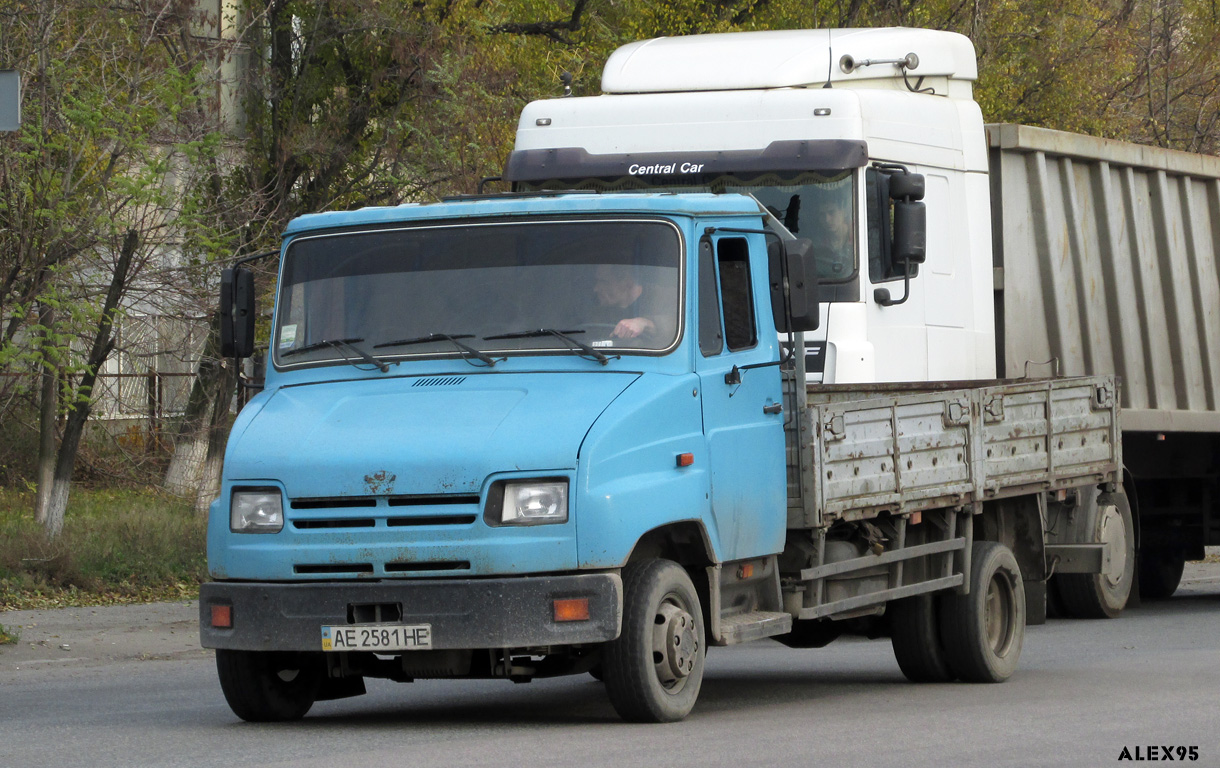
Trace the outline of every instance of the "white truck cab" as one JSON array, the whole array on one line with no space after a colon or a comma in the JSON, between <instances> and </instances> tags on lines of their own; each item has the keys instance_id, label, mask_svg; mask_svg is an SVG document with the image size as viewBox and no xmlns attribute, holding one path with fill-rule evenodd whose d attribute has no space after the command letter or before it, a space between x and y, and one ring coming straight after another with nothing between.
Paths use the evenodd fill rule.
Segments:
<instances>
[{"instance_id":1,"label":"white truck cab","mask_svg":"<svg viewBox=\"0 0 1220 768\"><path fill-rule=\"evenodd\" d=\"M973 43L954 32L896 29L772 31L654 39L623 46L608 59L602 79L603 96L539 100L525 107L504 177L520 189L661 190L695 189L753 194L774 216L772 224L825 249L818 261L823 303L820 329L805 335L807 376L811 382L846 383L986 379L996 376L996 360L987 143L980 109L971 96L977 73ZM926 213L926 262L905 268L888 254L889 195L885 191L895 165L923 176Z\"/></svg>"}]
</instances>

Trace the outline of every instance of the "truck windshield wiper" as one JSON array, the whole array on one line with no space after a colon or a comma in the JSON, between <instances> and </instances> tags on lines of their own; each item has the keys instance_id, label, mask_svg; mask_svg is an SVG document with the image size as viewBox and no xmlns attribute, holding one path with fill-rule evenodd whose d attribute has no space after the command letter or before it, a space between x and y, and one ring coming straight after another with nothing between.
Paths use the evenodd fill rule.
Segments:
<instances>
[{"instance_id":1,"label":"truck windshield wiper","mask_svg":"<svg viewBox=\"0 0 1220 768\"><path fill-rule=\"evenodd\" d=\"M383 373L389 371L389 364L367 353L354 345L365 340L360 337L337 339L326 339L281 353L280 357L287 357L327 347L334 348L342 353L346 350L354 352L362 361L375 366ZM345 355L345 359L350 363L350 358Z\"/></svg>"},{"instance_id":2,"label":"truck windshield wiper","mask_svg":"<svg viewBox=\"0 0 1220 768\"><path fill-rule=\"evenodd\" d=\"M546 328L534 330L488 336L482 337L486 340L537 338L548 336L553 336L571 345L574 353L586 359L591 359L603 365L608 364L609 358L601 352L569 336L569 334L584 333L584 330L559 330ZM613 359L621 359L616 354Z\"/></svg>"},{"instance_id":3,"label":"truck windshield wiper","mask_svg":"<svg viewBox=\"0 0 1220 768\"><path fill-rule=\"evenodd\" d=\"M433 341L447 340L462 351L462 359L473 365L469 358L471 355L489 367L494 366L497 361L479 350L461 342L459 339L474 338L474 334L458 334L432 333L427 335L381 343L373 346L374 349L397 346L405 346L425 343Z\"/></svg>"}]
</instances>

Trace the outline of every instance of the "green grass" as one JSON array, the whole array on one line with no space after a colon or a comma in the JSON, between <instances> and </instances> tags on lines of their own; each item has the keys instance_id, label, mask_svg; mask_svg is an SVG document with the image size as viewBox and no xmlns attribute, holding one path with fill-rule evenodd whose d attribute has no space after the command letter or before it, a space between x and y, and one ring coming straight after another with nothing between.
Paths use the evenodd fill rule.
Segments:
<instances>
[{"instance_id":1,"label":"green grass","mask_svg":"<svg viewBox=\"0 0 1220 768\"><path fill-rule=\"evenodd\" d=\"M19 630L12 630L0 625L0 645L9 645L16 644L20 638L20 634Z\"/></svg>"},{"instance_id":2,"label":"green grass","mask_svg":"<svg viewBox=\"0 0 1220 768\"><path fill-rule=\"evenodd\" d=\"M0 488L0 611L78 605L93 605L194 597L206 573L205 551L206 519L193 513L188 503L153 489L92 490L77 486L73 488L62 534L50 542L33 518L33 492Z\"/></svg>"}]
</instances>

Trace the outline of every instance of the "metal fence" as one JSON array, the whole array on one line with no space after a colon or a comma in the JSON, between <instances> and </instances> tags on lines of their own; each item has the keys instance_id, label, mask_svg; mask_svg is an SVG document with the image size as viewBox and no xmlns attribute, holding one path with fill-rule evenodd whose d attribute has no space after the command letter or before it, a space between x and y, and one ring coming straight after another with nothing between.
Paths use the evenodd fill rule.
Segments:
<instances>
[{"instance_id":1,"label":"metal fence","mask_svg":"<svg viewBox=\"0 0 1220 768\"><path fill-rule=\"evenodd\" d=\"M155 423L184 412L208 329L207 318L128 314L116 329L115 350L100 369L94 392L93 418L101 419L149 419Z\"/></svg>"}]
</instances>

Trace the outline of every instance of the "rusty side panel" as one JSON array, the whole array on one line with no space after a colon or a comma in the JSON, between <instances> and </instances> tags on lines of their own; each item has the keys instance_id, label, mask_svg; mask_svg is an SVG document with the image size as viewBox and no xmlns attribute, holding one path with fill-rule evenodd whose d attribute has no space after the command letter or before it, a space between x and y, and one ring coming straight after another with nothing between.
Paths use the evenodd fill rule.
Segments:
<instances>
[{"instance_id":1,"label":"rusty side panel","mask_svg":"<svg viewBox=\"0 0 1220 768\"><path fill-rule=\"evenodd\" d=\"M809 442L802 454L815 461L812 471L817 480L805 502L805 515L790 515L790 527L822 527L840 520L868 519L884 512L900 514L947 507L962 507L992 499L1116 480L1121 463L1116 384L1113 376L927 386L809 387Z\"/></svg>"}]
</instances>

